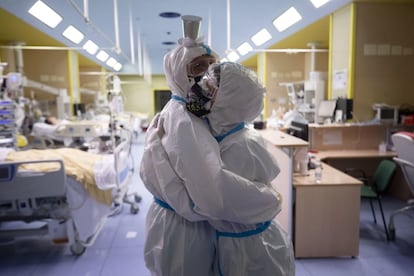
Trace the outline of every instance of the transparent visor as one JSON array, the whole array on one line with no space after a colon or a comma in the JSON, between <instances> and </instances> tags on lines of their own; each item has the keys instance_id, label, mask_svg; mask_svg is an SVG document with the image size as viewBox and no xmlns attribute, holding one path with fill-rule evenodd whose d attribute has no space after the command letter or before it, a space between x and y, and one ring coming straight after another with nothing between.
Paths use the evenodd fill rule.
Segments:
<instances>
[{"instance_id":1,"label":"transparent visor","mask_svg":"<svg viewBox=\"0 0 414 276\"><path fill-rule=\"evenodd\" d=\"M208 55L204 55L196 58L191 62L187 65L187 73L189 77L196 77L201 75L205 73L208 69L211 64L213 64L217 63L217 59L213 57Z\"/></svg>"},{"instance_id":2,"label":"transparent visor","mask_svg":"<svg viewBox=\"0 0 414 276\"><path fill-rule=\"evenodd\" d=\"M220 78L220 66L219 64L215 64L211 66L210 66L208 70L204 74L199 83L203 91L204 96L208 97L209 99L213 99L215 96L217 92L219 86Z\"/></svg>"}]
</instances>

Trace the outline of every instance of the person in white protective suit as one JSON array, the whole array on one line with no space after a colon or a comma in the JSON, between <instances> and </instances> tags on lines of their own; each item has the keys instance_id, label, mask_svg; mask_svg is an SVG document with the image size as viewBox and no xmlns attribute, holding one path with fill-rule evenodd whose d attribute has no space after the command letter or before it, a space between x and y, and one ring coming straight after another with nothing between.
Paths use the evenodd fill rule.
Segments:
<instances>
[{"instance_id":1,"label":"person in white protective suit","mask_svg":"<svg viewBox=\"0 0 414 276\"><path fill-rule=\"evenodd\" d=\"M239 64L230 62L211 65L200 82L201 94L210 99L211 112L206 115L213 135L219 143L222 160L226 168L235 173L251 180L270 184L280 171L276 161L267 150L265 142L260 133L259 133L246 123L252 122L262 112L265 89L260 83L254 72ZM288 235L275 220L269 220L254 224L243 224L226 221L210 220L211 225L217 230L217 255L219 275L257 276L295 275L295 264L292 244Z\"/></svg>"},{"instance_id":2,"label":"person in white protective suit","mask_svg":"<svg viewBox=\"0 0 414 276\"><path fill-rule=\"evenodd\" d=\"M259 223L274 218L279 210L280 203L276 192L263 184L252 182L229 171L223 167L217 142L211 134L206 121L189 112L186 107L186 96L198 78L208 69L208 65L217 57L211 49L199 41L187 37L179 41L180 45L168 53L164 58L164 66L167 82L172 92L172 97L160 113L153 118L146 133L146 142L140 168L140 175L146 187L154 196L154 200L147 214L146 221L146 239L144 249L145 264L153 275L217 275L215 263L215 231L205 219L218 219L250 224Z\"/></svg>"}]
</instances>

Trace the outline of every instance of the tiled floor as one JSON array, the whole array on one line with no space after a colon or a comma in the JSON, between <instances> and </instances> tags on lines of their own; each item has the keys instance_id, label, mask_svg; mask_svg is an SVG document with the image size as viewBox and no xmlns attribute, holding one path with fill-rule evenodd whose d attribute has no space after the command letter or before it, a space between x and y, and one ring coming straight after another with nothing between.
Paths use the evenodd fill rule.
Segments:
<instances>
[{"instance_id":1,"label":"tiled floor","mask_svg":"<svg viewBox=\"0 0 414 276\"><path fill-rule=\"evenodd\" d=\"M126 276L130 275L141 276L146 276L150 275L144 264L143 255L145 216L152 199L151 195L145 190L137 174L135 174L132 189L139 192L143 199L139 204L140 210L136 215L131 214L127 205L119 215L109 218L94 244L86 250L84 254L79 257L73 256L67 246L52 245L47 239L19 239L13 243L0 245L0 275L34 275L45 276L64 275L91 276L95 275L112 276ZM301 259L296 261L296 275L300 276L349 275L355 276L370 275L386 276L390 275L403 276L414 275L414 217L400 216L396 219L397 238L395 242L387 242L381 223L374 225L367 200L361 202L360 255L356 258ZM384 200L387 219L392 210L396 209L405 203L392 197L386 197ZM136 162L139 162L143 147L143 134L136 149Z\"/></svg>"}]
</instances>

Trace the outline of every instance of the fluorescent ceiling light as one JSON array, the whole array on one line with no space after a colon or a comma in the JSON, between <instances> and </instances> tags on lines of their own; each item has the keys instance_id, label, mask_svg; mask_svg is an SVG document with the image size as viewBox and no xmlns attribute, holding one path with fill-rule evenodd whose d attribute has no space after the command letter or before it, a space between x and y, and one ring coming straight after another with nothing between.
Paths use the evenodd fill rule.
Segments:
<instances>
[{"instance_id":1,"label":"fluorescent ceiling light","mask_svg":"<svg viewBox=\"0 0 414 276\"><path fill-rule=\"evenodd\" d=\"M89 40L84 44L83 49L85 49L89 54L94 55L95 55L98 49L98 47L93 41Z\"/></svg>"},{"instance_id":2,"label":"fluorescent ceiling light","mask_svg":"<svg viewBox=\"0 0 414 276\"><path fill-rule=\"evenodd\" d=\"M273 24L279 32L281 32L285 30L302 19L302 18L298 11L293 7L291 7L277 18L273 21Z\"/></svg>"},{"instance_id":3,"label":"fluorescent ceiling light","mask_svg":"<svg viewBox=\"0 0 414 276\"><path fill-rule=\"evenodd\" d=\"M230 52L227 56L227 59L231 61L232 62L238 61L237 60L241 57L234 51Z\"/></svg>"},{"instance_id":4,"label":"fluorescent ceiling light","mask_svg":"<svg viewBox=\"0 0 414 276\"><path fill-rule=\"evenodd\" d=\"M118 62L113 58L111 56L111 59L110 57L106 63L108 66L112 67Z\"/></svg>"},{"instance_id":5,"label":"fluorescent ceiling light","mask_svg":"<svg viewBox=\"0 0 414 276\"><path fill-rule=\"evenodd\" d=\"M96 57L97 57L97 59L103 62L105 62L109 57L109 55L104 51L103 50L99 51L99 52Z\"/></svg>"},{"instance_id":6,"label":"fluorescent ceiling light","mask_svg":"<svg viewBox=\"0 0 414 276\"><path fill-rule=\"evenodd\" d=\"M113 67L114 70L119 71L122 67L123 66L119 63L116 63Z\"/></svg>"},{"instance_id":7,"label":"fluorescent ceiling light","mask_svg":"<svg viewBox=\"0 0 414 276\"><path fill-rule=\"evenodd\" d=\"M317 8L318 8L322 6L331 0L310 0L316 9Z\"/></svg>"},{"instance_id":8,"label":"fluorescent ceiling light","mask_svg":"<svg viewBox=\"0 0 414 276\"><path fill-rule=\"evenodd\" d=\"M251 40L253 41L256 46L259 46L263 44L272 38L271 34L264 28L263 29L259 31L259 32L252 36Z\"/></svg>"},{"instance_id":9,"label":"fluorescent ceiling light","mask_svg":"<svg viewBox=\"0 0 414 276\"><path fill-rule=\"evenodd\" d=\"M244 43L237 48L237 50L240 54L240 55L244 56L245 55L251 51L253 50L253 49L249 43L247 42Z\"/></svg>"},{"instance_id":10,"label":"fluorescent ceiling light","mask_svg":"<svg viewBox=\"0 0 414 276\"><path fill-rule=\"evenodd\" d=\"M62 17L52 9L44 3L43 2L39 0L28 10L29 13L47 25L52 28L54 28L62 21Z\"/></svg>"},{"instance_id":11,"label":"fluorescent ceiling light","mask_svg":"<svg viewBox=\"0 0 414 276\"><path fill-rule=\"evenodd\" d=\"M63 33L63 37L64 36L73 42L73 43L78 44L82 41L84 37L83 33L78 30L78 29L71 25L67 27Z\"/></svg>"}]
</instances>

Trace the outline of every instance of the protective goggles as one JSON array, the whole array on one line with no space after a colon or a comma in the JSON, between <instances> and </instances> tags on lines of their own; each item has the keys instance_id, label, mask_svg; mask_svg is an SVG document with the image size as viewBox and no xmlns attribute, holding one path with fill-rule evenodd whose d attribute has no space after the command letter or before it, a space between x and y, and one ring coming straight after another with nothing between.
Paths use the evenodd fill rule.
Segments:
<instances>
[{"instance_id":1,"label":"protective goggles","mask_svg":"<svg viewBox=\"0 0 414 276\"><path fill-rule=\"evenodd\" d=\"M208 69L211 64L213 64L217 63L217 59L211 56L207 55L203 55L194 59L194 60L187 65L187 72L188 76L193 77L199 76L205 73Z\"/></svg>"}]
</instances>

